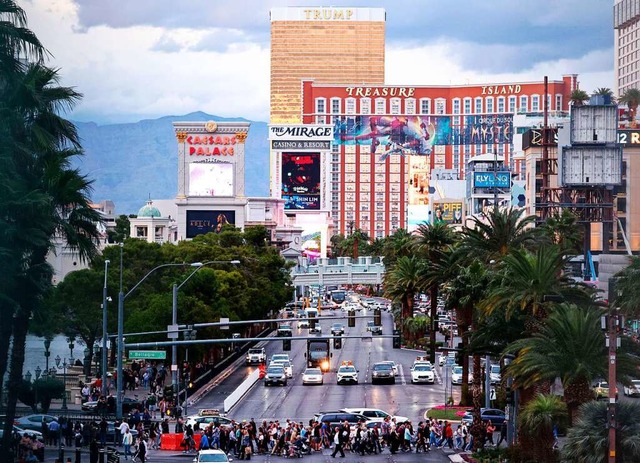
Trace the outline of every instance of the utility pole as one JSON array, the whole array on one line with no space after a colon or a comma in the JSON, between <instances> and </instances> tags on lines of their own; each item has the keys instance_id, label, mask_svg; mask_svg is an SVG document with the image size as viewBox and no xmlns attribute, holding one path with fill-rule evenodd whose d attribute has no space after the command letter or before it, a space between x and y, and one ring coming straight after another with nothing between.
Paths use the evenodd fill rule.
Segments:
<instances>
[{"instance_id":1,"label":"utility pole","mask_svg":"<svg viewBox=\"0 0 640 463\"><path fill-rule=\"evenodd\" d=\"M617 359L618 335L619 322L617 312L617 307L616 278L610 278L608 287L609 295L609 309L608 324L604 320L602 324L604 329L608 325L609 371L609 376L608 380L609 388L608 399L609 397L608 412L609 440L609 448L608 463L616 463L616 429L617 425L616 414L617 390L616 367Z\"/></svg>"}]
</instances>

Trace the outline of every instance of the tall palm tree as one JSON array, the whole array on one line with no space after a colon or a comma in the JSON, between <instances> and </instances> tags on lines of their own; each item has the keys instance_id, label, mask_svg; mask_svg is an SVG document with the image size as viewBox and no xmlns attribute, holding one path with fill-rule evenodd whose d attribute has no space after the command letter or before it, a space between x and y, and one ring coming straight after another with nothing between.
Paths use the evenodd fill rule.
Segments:
<instances>
[{"instance_id":1,"label":"tall palm tree","mask_svg":"<svg viewBox=\"0 0 640 463\"><path fill-rule=\"evenodd\" d=\"M463 229L462 234L462 246L468 253L479 257L488 263L492 260L496 260L507 254L513 249L524 247L530 247L535 244L539 233L533 226L535 222L535 216L527 216L523 217L524 209L509 208L504 210L497 208L491 208L484 219L479 217L474 217L470 226Z\"/></svg>"},{"instance_id":2,"label":"tall palm tree","mask_svg":"<svg viewBox=\"0 0 640 463\"><path fill-rule=\"evenodd\" d=\"M579 410L579 417L573 427L569 429L566 440L561 451L561 462L599 463L606 461L609 454L609 419L608 402L593 401L584 404ZM640 404L634 401L626 401L616 403L616 462L621 463L630 463L640 461Z\"/></svg>"},{"instance_id":3,"label":"tall palm tree","mask_svg":"<svg viewBox=\"0 0 640 463\"><path fill-rule=\"evenodd\" d=\"M416 256L399 258L393 268L389 271L385 272L384 281L384 295L394 301L399 301L401 304L401 319L400 324L405 330L404 320L413 317L413 312L414 296L422 290L425 271L425 263Z\"/></svg>"},{"instance_id":4,"label":"tall palm tree","mask_svg":"<svg viewBox=\"0 0 640 463\"><path fill-rule=\"evenodd\" d=\"M640 279L640 257L632 256L627 267L620 271L615 275L616 279L615 291L620 295L612 294L609 295L609 300L617 305L628 318L635 319L640 318L640 285L637 284Z\"/></svg>"},{"instance_id":5,"label":"tall palm tree","mask_svg":"<svg viewBox=\"0 0 640 463\"><path fill-rule=\"evenodd\" d=\"M608 352L605 346L605 338L600 326L600 318L603 312L597 308L581 307L561 303L550 315L540 329L530 337L519 340L511 344L505 352L518 355L506 370L506 374L514 377L515 386L532 387L541 380L553 381L559 376L564 389L564 397L569 411L569 424L571 424L579 406L593 399L591 384L596 378L607 376ZM618 357L618 370L619 376L623 381L627 375L634 373L638 362L624 351L620 351Z\"/></svg>"},{"instance_id":6,"label":"tall palm tree","mask_svg":"<svg viewBox=\"0 0 640 463\"><path fill-rule=\"evenodd\" d=\"M589 96L587 92L583 90L579 89L575 89L570 95L570 104L574 106L581 106L585 104L589 99Z\"/></svg>"},{"instance_id":7,"label":"tall palm tree","mask_svg":"<svg viewBox=\"0 0 640 463\"><path fill-rule=\"evenodd\" d=\"M413 255L414 249L415 239L413 235L403 228L400 228L391 235L386 238L383 249L384 261L385 266L387 269L391 268L399 257Z\"/></svg>"},{"instance_id":8,"label":"tall palm tree","mask_svg":"<svg viewBox=\"0 0 640 463\"><path fill-rule=\"evenodd\" d=\"M0 0L0 75L3 81L7 77L20 71L25 60L32 61L39 61L43 59L47 53L43 46L33 32L26 28L27 20L25 11L12 0Z\"/></svg>"},{"instance_id":9,"label":"tall palm tree","mask_svg":"<svg viewBox=\"0 0 640 463\"><path fill-rule=\"evenodd\" d=\"M428 261L430 266L437 266L440 261L444 258L443 252L455 244L458 239L456 232L444 222L437 222L433 224L425 223L419 226L417 231L416 248L424 258ZM444 281L437 272L431 272L428 283L428 287L430 295L430 318L431 322L430 333L430 362L435 363L436 331L436 324L438 295L440 286Z\"/></svg>"},{"instance_id":10,"label":"tall palm tree","mask_svg":"<svg viewBox=\"0 0 640 463\"><path fill-rule=\"evenodd\" d=\"M429 318L423 315L413 317L405 318L403 322L403 329L411 336L411 340L415 342L416 341L424 336L424 334L429 327Z\"/></svg>"},{"instance_id":11,"label":"tall palm tree","mask_svg":"<svg viewBox=\"0 0 640 463\"><path fill-rule=\"evenodd\" d=\"M563 209L562 213L553 215L546 220L539 228L543 235L552 243L557 245L568 254L576 255L580 254L584 235L582 228L578 226L576 216L567 209Z\"/></svg>"},{"instance_id":12,"label":"tall palm tree","mask_svg":"<svg viewBox=\"0 0 640 463\"><path fill-rule=\"evenodd\" d=\"M551 394L540 394L525 405L520 415L520 419L521 429L535 439L536 445L524 450L531 453L534 461L543 462L551 462L555 461L553 447L554 440L553 431L553 426L561 423L566 418L566 406L559 396Z\"/></svg>"},{"instance_id":13,"label":"tall palm tree","mask_svg":"<svg viewBox=\"0 0 640 463\"><path fill-rule=\"evenodd\" d=\"M634 127L636 126L636 117L638 105L640 105L640 90L635 88L629 88L618 98L618 102L622 104L626 104L629 110L629 114L631 122L631 126Z\"/></svg>"}]
</instances>

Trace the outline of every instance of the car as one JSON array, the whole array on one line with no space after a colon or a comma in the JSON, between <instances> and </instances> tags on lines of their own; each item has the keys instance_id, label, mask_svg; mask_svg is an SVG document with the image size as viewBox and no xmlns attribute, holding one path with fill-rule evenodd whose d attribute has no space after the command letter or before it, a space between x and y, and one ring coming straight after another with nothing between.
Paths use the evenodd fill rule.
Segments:
<instances>
[{"instance_id":1,"label":"car","mask_svg":"<svg viewBox=\"0 0 640 463\"><path fill-rule=\"evenodd\" d=\"M270 365L267 369L264 379L264 383L265 387L271 385L280 385L287 386L287 376L285 370L282 366L278 365Z\"/></svg>"},{"instance_id":2,"label":"car","mask_svg":"<svg viewBox=\"0 0 640 463\"><path fill-rule=\"evenodd\" d=\"M323 423L327 422L332 428L339 425L343 424L345 421L349 423L352 428L363 422L366 423L370 421L367 417L359 414L346 412L342 411L334 411L330 412L322 412L316 415L315 418L317 422Z\"/></svg>"},{"instance_id":3,"label":"car","mask_svg":"<svg viewBox=\"0 0 640 463\"><path fill-rule=\"evenodd\" d=\"M382 333L382 327L380 326L376 326L374 321L369 321L367 322L366 331L372 332L372 335L381 335Z\"/></svg>"},{"instance_id":4,"label":"car","mask_svg":"<svg viewBox=\"0 0 640 463\"><path fill-rule=\"evenodd\" d=\"M372 368L372 375L371 380L372 384L376 384L384 381L389 382L392 384L395 384L395 377L392 366L388 363L383 363L379 362L374 364Z\"/></svg>"},{"instance_id":5,"label":"car","mask_svg":"<svg viewBox=\"0 0 640 463\"><path fill-rule=\"evenodd\" d=\"M493 425L499 426L506 420L506 415L504 411L497 409L485 408L481 408L481 421L486 422L491 421ZM468 425L471 425L473 421L473 410L467 410L463 416L461 421Z\"/></svg>"},{"instance_id":6,"label":"car","mask_svg":"<svg viewBox=\"0 0 640 463\"><path fill-rule=\"evenodd\" d=\"M463 367L455 364L451 370L451 384L454 385L461 385L462 383Z\"/></svg>"},{"instance_id":7,"label":"car","mask_svg":"<svg viewBox=\"0 0 640 463\"><path fill-rule=\"evenodd\" d=\"M290 324L281 324L278 328L276 333L278 337L292 337L292 329Z\"/></svg>"},{"instance_id":8,"label":"car","mask_svg":"<svg viewBox=\"0 0 640 463\"><path fill-rule=\"evenodd\" d=\"M345 408L341 410L343 411L353 413L365 416L369 420L368 423L381 423L388 417L393 420L398 424L403 423L410 420L409 418L404 416L392 415L380 409L370 408Z\"/></svg>"},{"instance_id":9,"label":"car","mask_svg":"<svg viewBox=\"0 0 640 463\"><path fill-rule=\"evenodd\" d=\"M358 371L355 367L352 362L348 361L344 361L339 367L337 373L337 384L341 384L348 383L358 384Z\"/></svg>"},{"instance_id":10,"label":"car","mask_svg":"<svg viewBox=\"0 0 640 463\"><path fill-rule=\"evenodd\" d=\"M291 378L293 377L293 373L292 366L291 362L283 360L279 360L275 361L272 361L269 366L273 366L272 365L276 366L278 365L283 367L285 371L287 378Z\"/></svg>"},{"instance_id":11,"label":"car","mask_svg":"<svg viewBox=\"0 0 640 463\"><path fill-rule=\"evenodd\" d=\"M435 380L435 375L432 366L424 363L417 363L411 370L411 382L415 384L416 383L426 382L427 383L434 384Z\"/></svg>"},{"instance_id":12,"label":"car","mask_svg":"<svg viewBox=\"0 0 640 463\"><path fill-rule=\"evenodd\" d=\"M609 386L608 382L604 381L602 381L595 384L594 383L593 389L596 400L609 397Z\"/></svg>"},{"instance_id":13,"label":"car","mask_svg":"<svg viewBox=\"0 0 640 463\"><path fill-rule=\"evenodd\" d=\"M492 364L490 367L490 380L491 384L497 384L501 382L501 369L499 364Z\"/></svg>"},{"instance_id":14,"label":"car","mask_svg":"<svg viewBox=\"0 0 640 463\"><path fill-rule=\"evenodd\" d=\"M271 358L269 363L276 362L283 360L289 362L291 361L290 358L289 354L283 353L279 353L277 354L273 354Z\"/></svg>"},{"instance_id":15,"label":"car","mask_svg":"<svg viewBox=\"0 0 640 463\"><path fill-rule=\"evenodd\" d=\"M321 334L322 332L322 327L319 322L318 324L316 321L315 327L309 328L309 333L312 334Z\"/></svg>"},{"instance_id":16,"label":"car","mask_svg":"<svg viewBox=\"0 0 640 463\"><path fill-rule=\"evenodd\" d=\"M399 370L398 365L395 361L391 360L386 360L388 361L382 361L378 363L384 363L388 364L392 367L394 375L394 376L398 376L399 374Z\"/></svg>"},{"instance_id":17,"label":"car","mask_svg":"<svg viewBox=\"0 0 640 463\"><path fill-rule=\"evenodd\" d=\"M302 377L302 381L303 385L318 384L323 385L323 374L321 368L313 368L307 368L303 373Z\"/></svg>"},{"instance_id":18,"label":"car","mask_svg":"<svg viewBox=\"0 0 640 463\"><path fill-rule=\"evenodd\" d=\"M14 435L19 435L21 438L27 436L27 435L33 437L44 444L44 437L40 431L30 430L24 429L17 426L13 425L12 431ZM3 436L3 423L0 427L0 440Z\"/></svg>"},{"instance_id":19,"label":"car","mask_svg":"<svg viewBox=\"0 0 640 463\"><path fill-rule=\"evenodd\" d=\"M53 421L57 421L57 417L52 415L44 414L32 414L21 417L16 417L13 424L25 430L30 430L41 431L43 422L48 426L49 423Z\"/></svg>"},{"instance_id":20,"label":"car","mask_svg":"<svg viewBox=\"0 0 640 463\"><path fill-rule=\"evenodd\" d=\"M190 425L193 427L197 424L201 429L211 423L214 423L214 425L221 425L225 426L231 424L232 420L222 415L218 409L202 409L197 414L189 416L185 420L185 425Z\"/></svg>"},{"instance_id":21,"label":"car","mask_svg":"<svg viewBox=\"0 0 640 463\"><path fill-rule=\"evenodd\" d=\"M266 354L264 348L250 348L247 353L245 359L245 363L248 365L265 363L266 359Z\"/></svg>"},{"instance_id":22,"label":"car","mask_svg":"<svg viewBox=\"0 0 640 463\"><path fill-rule=\"evenodd\" d=\"M343 335L345 331L344 324L340 323L333 323L331 327L331 334L335 336L338 336Z\"/></svg>"},{"instance_id":23,"label":"car","mask_svg":"<svg viewBox=\"0 0 640 463\"><path fill-rule=\"evenodd\" d=\"M194 460L195 463L213 463L228 462L230 461L227 455L224 451L217 449L211 449L207 450L200 450Z\"/></svg>"},{"instance_id":24,"label":"car","mask_svg":"<svg viewBox=\"0 0 640 463\"><path fill-rule=\"evenodd\" d=\"M636 379L632 379L631 382L629 386L624 386L623 393L626 396L633 396L640 395L640 380Z\"/></svg>"},{"instance_id":25,"label":"car","mask_svg":"<svg viewBox=\"0 0 640 463\"><path fill-rule=\"evenodd\" d=\"M298 320L297 327L299 329L308 329L309 327L309 321L307 320L300 320L299 322Z\"/></svg>"},{"instance_id":26,"label":"car","mask_svg":"<svg viewBox=\"0 0 640 463\"><path fill-rule=\"evenodd\" d=\"M143 404L139 400L129 397L124 397L122 401L122 409L124 413L129 413L136 409L140 411L144 410ZM98 406L98 401L88 401L83 403L81 407L82 411L95 414L99 413ZM115 412L115 409L111 410L107 409L108 412Z\"/></svg>"},{"instance_id":27,"label":"car","mask_svg":"<svg viewBox=\"0 0 640 463\"><path fill-rule=\"evenodd\" d=\"M438 365L442 367L443 366L444 366L446 362L448 357L447 354L443 353L440 353L438 359Z\"/></svg>"}]
</instances>

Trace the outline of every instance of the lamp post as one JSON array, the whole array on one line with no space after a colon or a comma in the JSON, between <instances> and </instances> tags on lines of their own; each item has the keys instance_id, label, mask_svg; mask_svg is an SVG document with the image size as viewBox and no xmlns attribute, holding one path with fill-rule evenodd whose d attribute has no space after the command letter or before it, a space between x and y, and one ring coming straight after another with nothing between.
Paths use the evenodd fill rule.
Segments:
<instances>
[{"instance_id":1,"label":"lamp post","mask_svg":"<svg viewBox=\"0 0 640 463\"><path fill-rule=\"evenodd\" d=\"M107 335L108 337L107 328L107 291L108 267L111 261L107 259L105 262L104 281L103 292L103 299L102 303L103 321L102 326L103 330L102 337L102 355L101 359L102 365L102 395L106 397L107 393Z\"/></svg>"},{"instance_id":2,"label":"lamp post","mask_svg":"<svg viewBox=\"0 0 640 463\"><path fill-rule=\"evenodd\" d=\"M85 374L90 377L91 375L91 361L90 357L91 351L87 346L83 351L84 355L84 362L83 362Z\"/></svg>"},{"instance_id":3,"label":"lamp post","mask_svg":"<svg viewBox=\"0 0 640 463\"><path fill-rule=\"evenodd\" d=\"M44 356L45 354L45 369L49 371L49 366L50 348L51 340L47 338L44 341L45 351Z\"/></svg>"},{"instance_id":4,"label":"lamp post","mask_svg":"<svg viewBox=\"0 0 640 463\"><path fill-rule=\"evenodd\" d=\"M72 362L73 356L73 351L75 346L74 344L74 340L70 338L68 338L69 343L68 346L70 350L70 358L69 356L70 361L70 365L73 365L73 360Z\"/></svg>"},{"instance_id":5,"label":"lamp post","mask_svg":"<svg viewBox=\"0 0 640 463\"><path fill-rule=\"evenodd\" d=\"M197 267L183 282L178 285L174 283L172 290L172 325L177 327L178 290L197 272L206 265L213 264L228 263L234 265L240 265L240 260L221 261L211 260L213 261L200 262L196 262L189 265ZM172 346L172 363L171 367L172 373L172 383L175 397L177 398L178 387L177 374L178 367L177 362L177 347L174 343ZM175 334L170 332L169 336L173 338L177 338L177 332Z\"/></svg>"},{"instance_id":6,"label":"lamp post","mask_svg":"<svg viewBox=\"0 0 640 463\"><path fill-rule=\"evenodd\" d=\"M158 265L152 269L137 283L125 294L123 291L122 281L123 271L123 246L121 243L120 262L120 285L118 297L118 322L117 345L117 360L116 413L117 419L122 419L123 381L123 377L124 329L124 301L130 295L152 274L157 270L164 267L189 266L195 266L199 268L207 264L216 262L227 263L235 263L240 261L210 261L203 263L196 262L191 264L185 263L170 263ZM177 309L177 305L174 305L174 314ZM194 271L187 279L193 275ZM177 298L177 288L175 292ZM174 300L177 304L177 299Z\"/></svg>"}]
</instances>

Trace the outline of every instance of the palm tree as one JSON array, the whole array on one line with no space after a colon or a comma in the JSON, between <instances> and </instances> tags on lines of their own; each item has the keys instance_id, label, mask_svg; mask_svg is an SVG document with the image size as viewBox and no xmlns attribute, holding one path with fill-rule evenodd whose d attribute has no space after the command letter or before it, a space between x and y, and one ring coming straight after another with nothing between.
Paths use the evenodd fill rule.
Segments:
<instances>
[{"instance_id":1,"label":"palm tree","mask_svg":"<svg viewBox=\"0 0 640 463\"><path fill-rule=\"evenodd\" d=\"M534 438L537 445L524 450L530 451L534 457L534 461L543 462L551 462L555 461L553 447L554 442L553 429L554 425L560 424L566 418L566 406L559 396L551 394L540 394L526 404L521 413L520 418L520 428L530 436Z\"/></svg>"},{"instance_id":2,"label":"palm tree","mask_svg":"<svg viewBox=\"0 0 640 463\"><path fill-rule=\"evenodd\" d=\"M401 320L400 325L405 329L404 320L413 317L413 310L414 296L422 290L425 270L425 264L415 255L410 257L402 257L398 259L394 267L389 271L385 272L384 281L384 288L385 296L392 300L401 302Z\"/></svg>"},{"instance_id":3,"label":"palm tree","mask_svg":"<svg viewBox=\"0 0 640 463\"><path fill-rule=\"evenodd\" d=\"M605 346L605 338L600 326L600 318L603 312L597 308L587 308L561 303L550 315L538 331L528 338L524 338L513 343L507 348L506 353L518 354L515 360L507 367L506 374L514 377L515 387L532 387L537 383L545 380L552 381L559 376L564 389L564 396L569 414L569 422L571 426L576 411L579 406L593 399L592 382L599 377L606 377L608 352ZM633 374L637 366L637 362L622 350L618 355L618 373L622 380L626 380L625 375Z\"/></svg>"},{"instance_id":4,"label":"palm tree","mask_svg":"<svg viewBox=\"0 0 640 463\"><path fill-rule=\"evenodd\" d=\"M423 315L413 317L405 318L403 322L403 329L411 336L411 340L414 342L423 337L430 324L429 318Z\"/></svg>"},{"instance_id":5,"label":"palm tree","mask_svg":"<svg viewBox=\"0 0 640 463\"><path fill-rule=\"evenodd\" d=\"M541 232L552 243L557 245L568 254L576 255L580 253L583 240L583 230L578 226L576 216L567 209L563 209L561 214L555 214L548 218L540 227Z\"/></svg>"},{"instance_id":6,"label":"palm tree","mask_svg":"<svg viewBox=\"0 0 640 463\"><path fill-rule=\"evenodd\" d=\"M603 87L601 87L592 92L592 96L602 96L609 97L611 102L611 103L615 103L616 99L614 95L614 92L609 88Z\"/></svg>"},{"instance_id":7,"label":"palm tree","mask_svg":"<svg viewBox=\"0 0 640 463\"><path fill-rule=\"evenodd\" d=\"M599 463L606 461L609 454L609 430L610 422L607 402L593 401L584 404L579 410L579 417L574 425L569 431L561 452L561 462ZM621 463L630 463L640 461L640 447L639 443L640 429L640 404L634 401L617 402L616 407L616 462Z\"/></svg>"},{"instance_id":8,"label":"palm tree","mask_svg":"<svg viewBox=\"0 0 640 463\"><path fill-rule=\"evenodd\" d=\"M416 248L426 259L430 265L436 267L444 256L443 252L455 244L458 238L455 232L445 222L437 222L433 224L425 223L419 226L417 232ZM435 363L436 331L437 304L438 300L439 288L443 282L442 275L436 272L431 272L428 283L428 287L430 294L430 317L431 321L430 334L430 362Z\"/></svg>"},{"instance_id":9,"label":"palm tree","mask_svg":"<svg viewBox=\"0 0 640 463\"><path fill-rule=\"evenodd\" d=\"M384 261L385 266L388 270L393 266L399 257L413 255L414 251L415 240L414 236L405 229L401 228L386 238L383 249Z\"/></svg>"},{"instance_id":10,"label":"palm tree","mask_svg":"<svg viewBox=\"0 0 640 463\"><path fill-rule=\"evenodd\" d=\"M629 110L629 114L631 122L631 126L634 127L636 126L636 115L638 106L640 103L640 90L633 88L629 88L619 97L618 101L622 104L626 104Z\"/></svg>"},{"instance_id":11,"label":"palm tree","mask_svg":"<svg viewBox=\"0 0 640 463\"><path fill-rule=\"evenodd\" d=\"M590 98L588 94L588 93L583 90L579 89L575 89L570 95L570 104L574 106L581 106L585 104L589 99Z\"/></svg>"},{"instance_id":12,"label":"palm tree","mask_svg":"<svg viewBox=\"0 0 640 463\"><path fill-rule=\"evenodd\" d=\"M488 263L492 260L496 260L507 254L513 249L524 247L531 247L536 241L539 232L533 227L535 220L534 216L523 217L524 209L509 208L503 211L498 208L491 208L485 218L473 217L471 226L463 228L462 235L462 245L468 253L479 257Z\"/></svg>"},{"instance_id":13,"label":"palm tree","mask_svg":"<svg viewBox=\"0 0 640 463\"><path fill-rule=\"evenodd\" d=\"M24 62L19 59L28 60L34 60L38 61L42 60L47 53L33 32L26 28L27 20L25 11L12 0L0 0L0 74L3 80L21 70Z\"/></svg>"},{"instance_id":14,"label":"palm tree","mask_svg":"<svg viewBox=\"0 0 640 463\"><path fill-rule=\"evenodd\" d=\"M609 294L609 300L617 305L628 318L635 319L640 318L640 287L637 283L640 279L640 257L631 256L629 265L615 275L616 279L615 290L616 294Z\"/></svg>"}]
</instances>

